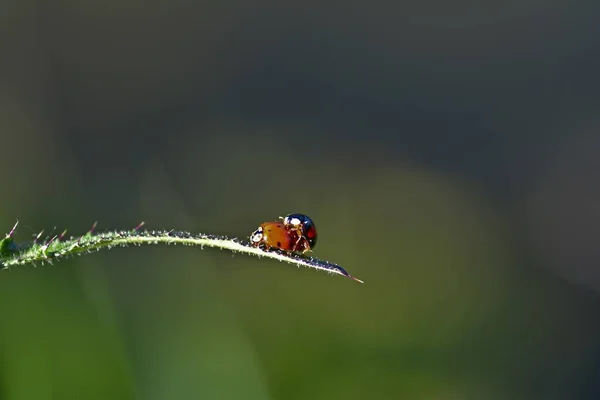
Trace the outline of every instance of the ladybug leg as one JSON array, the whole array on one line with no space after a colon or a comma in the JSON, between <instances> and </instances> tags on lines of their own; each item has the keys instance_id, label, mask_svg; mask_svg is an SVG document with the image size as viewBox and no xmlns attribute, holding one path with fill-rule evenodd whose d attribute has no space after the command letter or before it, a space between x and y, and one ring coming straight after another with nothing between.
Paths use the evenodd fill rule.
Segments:
<instances>
[{"instance_id":1,"label":"ladybug leg","mask_svg":"<svg viewBox=\"0 0 600 400\"><path fill-rule=\"evenodd\" d=\"M297 238L292 248L293 251L299 251L300 248L305 248L306 246L306 244L302 242L302 239L305 239L296 231L294 231L295 234Z\"/></svg>"},{"instance_id":2,"label":"ladybug leg","mask_svg":"<svg viewBox=\"0 0 600 400\"><path fill-rule=\"evenodd\" d=\"M297 241L294 247L294 251L298 251L304 254L312 251L310 248L309 244L307 239L302 236L299 236Z\"/></svg>"},{"instance_id":3,"label":"ladybug leg","mask_svg":"<svg viewBox=\"0 0 600 400\"><path fill-rule=\"evenodd\" d=\"M310 253L312 252L312 250L308 241L306 238L302 238L305 240L303 241L304 247L303 254Z\"/></svg>"}]
</instances>

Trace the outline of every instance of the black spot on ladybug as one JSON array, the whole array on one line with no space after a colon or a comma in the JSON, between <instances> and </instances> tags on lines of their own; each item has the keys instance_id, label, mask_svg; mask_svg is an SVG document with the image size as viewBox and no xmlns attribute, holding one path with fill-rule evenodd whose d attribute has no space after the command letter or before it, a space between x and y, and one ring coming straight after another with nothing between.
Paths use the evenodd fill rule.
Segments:
<instances>
[{"instance_id":1,"label":"black spot on ladybug","mask_svg":"<svg viewBox=\"0 0 600 400\"><path fill-rule=\"evenodd\" d=\"M281 247L281 242L278 241L277 244L278 247Z\"/></svg>"}]
</instances>

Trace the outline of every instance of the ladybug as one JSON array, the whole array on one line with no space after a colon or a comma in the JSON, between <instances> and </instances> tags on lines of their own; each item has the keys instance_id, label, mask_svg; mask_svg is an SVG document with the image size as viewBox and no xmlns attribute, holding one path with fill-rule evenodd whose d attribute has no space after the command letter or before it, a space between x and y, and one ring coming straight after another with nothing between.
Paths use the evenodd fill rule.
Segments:
<instances>
[{"instance_id":1,"label":"ladybug","mask_svg":"<svg viewBox=\"0 0 600 400\"><path fill-rule=\"evenodd\" d=\"M253 247L262 247L266 250L274 248L289 252L293 252L297 251L298 238L294 232L287 229L281 221L272 221L261 224L250 236L250 242Z\"/></svg>"},{"instance_id":2,"label":"ladybug","mask_svg":"<svg viewBox=\"0 0 600 400\"><path fill-rule=\"evenodd\" d=\"M303 248L303 252L309 251L315 247L317 240L317 232L316 227L311 218L303 214L290 214L285 217L280 217L283 221L283 223L287 230L294 232L297 237L297 244Z\"/></svg>"}]
</instances>

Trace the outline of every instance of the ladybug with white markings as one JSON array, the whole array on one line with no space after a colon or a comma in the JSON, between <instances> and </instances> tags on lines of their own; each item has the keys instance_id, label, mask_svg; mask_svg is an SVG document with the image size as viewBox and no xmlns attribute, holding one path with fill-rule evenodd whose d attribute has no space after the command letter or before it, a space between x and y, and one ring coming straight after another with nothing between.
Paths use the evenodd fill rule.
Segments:
<instances>
[{"instance_id":1,"label":"ladybug with white markings","mask_svg":"<svg viewBox=\"0 0 600 400\"><path fill-rule=\"evenodd\" d=\"M280 221L271 221L261 224L250 236L250 241L251 245L269 250L273 248L288 252L297 253L304 253L312 251L316 243L317 235L315 224L308 216L301 214L290 214L285 217L280 217Z\"/></svg>"},{"instance_id":2,"label":"ladybug with white markings","mask_svg":"<svg viewBox=\"0 0 600 400\"><path fill-rule=\"evenodd\" d=\"M290 214L285 217L280 217L283 221L284 226L290 231L294 232L297 236L297 245L303 249L303 252L311 251L315 247L317 239L317 232L316 227L311 218L306 215L297 213L295 214Z\"/></svg>"}]
</instances>

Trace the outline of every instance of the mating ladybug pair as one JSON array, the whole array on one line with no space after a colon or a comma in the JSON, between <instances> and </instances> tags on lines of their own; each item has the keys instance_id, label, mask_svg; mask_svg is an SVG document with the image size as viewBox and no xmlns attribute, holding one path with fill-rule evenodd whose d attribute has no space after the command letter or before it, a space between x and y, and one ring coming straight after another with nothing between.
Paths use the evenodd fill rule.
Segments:
<instances>
[{"instance_id":1,"label":"mating ladybug pair","mask_svg":"<svg viewBox=\"0 0 600 400\"><path fill-rule=\"evenodd\" d=\"M272 221L261 224L250 236L250 242L253 247L261 247L268 251L273 248L289 252L294 252L305 253L310 251L314 248L317 238L317 231L314 223L308 216L301 214L290 214L285 217L280 217L280 221Z\"/></svg>"}]
</instances>

